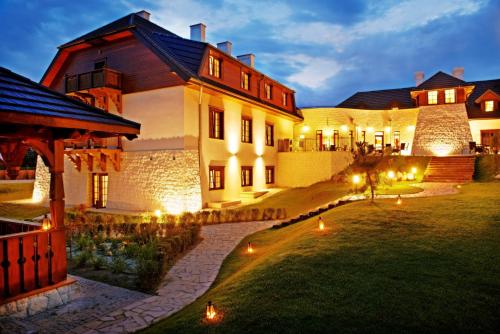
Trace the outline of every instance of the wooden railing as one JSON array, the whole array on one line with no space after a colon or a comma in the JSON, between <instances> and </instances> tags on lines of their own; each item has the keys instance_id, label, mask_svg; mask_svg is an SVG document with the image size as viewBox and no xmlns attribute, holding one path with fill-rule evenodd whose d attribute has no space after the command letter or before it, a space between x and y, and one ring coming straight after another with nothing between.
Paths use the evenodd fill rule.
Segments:
<instances>
[{"instance_id":1,"label":"wooden railing","mask_svg":"<svg viewBox=\"0 0 500 334\"><path fill-rule=\"evenodd\" d=\"M0 236L24 232L39 230L41 229L41 223L23 221L19 220L0 217Z\"/></svg>"},{"instance_id":2,"label":"wooden railing","mask_svg":"<svg viewBox=\"0 0 500 334\"><path fill-rule=\"evenodd\" d=\"M12 297L49 286L64 281L67 275L66 270L66 252L65 233L64 229L46 231L40 230L36 231L0 236L0 304Z\"/></svg>"},{"instance_id":3,"label":"wooden railing","mask_svg":"<svg viewBox=\"0 0 500 334\"><path fill-rule=\"evenodd\" d=\"M105 68L89 72L72 75L66 77L65 85L66 93L74 92L94 88L107 87L117 89L121 89L121 74L120 72Z\"/></svg>"}]
</instances>

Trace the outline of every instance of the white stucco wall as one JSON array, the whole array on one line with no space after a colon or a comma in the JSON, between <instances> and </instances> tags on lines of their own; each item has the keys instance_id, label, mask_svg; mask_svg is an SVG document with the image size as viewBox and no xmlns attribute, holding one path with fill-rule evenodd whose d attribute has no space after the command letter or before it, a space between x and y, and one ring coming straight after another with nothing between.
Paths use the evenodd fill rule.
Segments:
<instances>
[{"instance_id":1,"label":"white stucco wall","mask_svg":"<svg viewBox=\"0 0 500 334\"><path fill-rule=\"evenodd\" d=\"M324 151L322 152L286 152L278 153L278 167L276 175L276 182L278 186L289 187L305 187L318 182L329 180L334 175L340 172L349 166L353 160L351 153L343 151Z\"/></svg>"},{"instance_id":2,"label":"white stucco wall","mask_svg":"<svg viewBox=\"0 0 500 334\"><path fill-rule=\"evenodd\" d=\"M405 144L405 150L401 153L406 155L410 154L413 140L416 121L419 110L418 108L389 110L369 110L326 107L324 108L307 108L301 109L304 117L304 122L295 125L294 130L294 141L298 143L302 134L305 137L313 140L316 134L316 130L322 130L323 134L323 143L329 143L333 144L333 131L338 129L341 143L349 145L349 131L353 131L356 141L362 141L362 131L365 131L365 139L368 144L373 144L375 140L375 132L384 131L384 143L390 143L394 145L394 131L400 131L400 142Z\"/></svg>"},{"instance_id":3,"label":"white stucco wall","mask_svg":"<svg viewBox=\"0 0 500 334\"><path fill-rule=\"evenodd\" d=\"M481 142L481 130L489 130L500 129L500 119L476 119L472 120L469 120L469 123L473 140L474 141L478 144L482 143Z\"/></svg>"}]
</instances>

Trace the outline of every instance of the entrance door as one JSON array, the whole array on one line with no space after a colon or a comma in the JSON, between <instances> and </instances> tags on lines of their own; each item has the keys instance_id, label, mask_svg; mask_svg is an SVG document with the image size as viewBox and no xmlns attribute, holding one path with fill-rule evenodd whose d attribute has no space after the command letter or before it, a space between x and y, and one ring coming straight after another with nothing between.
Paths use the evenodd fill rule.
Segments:
<instances>
[{"instance_id":1,"label":"entrance door","mask_svg":"<svg viewBox=\"0 0 500 334\"><path fill-rule=\"evenodd\" d=\"M321 151L323 150L323 137L322 130L317 130L316 133L316 150Z\"/></svg>"},{"instance_id":2,"label":"entrance door","mask_svg":"<svg viewBox=\"0 0 500 334\"><path fill-rule=\"evenodd\" d=\"M92 174L92 206L95 208L105 208L107 204L108 186L108 174L98 173L94 173L96 174Z\"/></svg>"},{"instance_id":3,"label":"entrance door","mask_svg":"<svg viewBox=\"0 0 500 334\"><path fill-rule=\"evenodd\" d=\"M375 149L381 151L383 150L384 146L384 132L380 131L381 132L375 132Z\"/></svg>"}]
</instances>

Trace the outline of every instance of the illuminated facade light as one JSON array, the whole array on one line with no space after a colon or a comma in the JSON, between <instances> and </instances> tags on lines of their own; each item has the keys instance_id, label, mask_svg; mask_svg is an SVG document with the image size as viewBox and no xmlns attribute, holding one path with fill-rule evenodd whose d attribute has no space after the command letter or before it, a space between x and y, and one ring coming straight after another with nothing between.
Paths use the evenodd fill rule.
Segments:
<instances>
[{"instance_id":1,"label":"illuminated facade light","mask_svg":"<svg viewBox=\"0 0 500 334\"><path fill-rule=\"evenodd\" d=\"M391 127L387 126L389 127L385 127L385 131L386 133L390 133L391 131Z\"/></svg>"},{"instance_id":2,"label":"illuminated facade light","mask_svg":"<svg viewBox=\"0 0 500 334\"><path fill-rule=\"evenodd\" d=\"M347 125L343 125L340 127L341 131L346 132L347 132L349 128L348 127Z\"/></svg>"},{"instance_id":3,"label":"illuminated facade light","mask_svg":"<svg viewBox=\"0 0 500 334\"><path fill-rule=\"evenodd\" d=\"M366 130L368 133L373 133L374 132L374 128L372 127L367 127Z\"/></svg>"},{"instance_id":4,"label":"illuminated facade light","mask_svg":"<svg viewBox=\"0 0 500 334\"><path fill-rule=\"evenodd\" d=\"M310 127L308 125L304 125L302 128L302 132L305 133L310 131Z\"/></svg>"}]
</instances>

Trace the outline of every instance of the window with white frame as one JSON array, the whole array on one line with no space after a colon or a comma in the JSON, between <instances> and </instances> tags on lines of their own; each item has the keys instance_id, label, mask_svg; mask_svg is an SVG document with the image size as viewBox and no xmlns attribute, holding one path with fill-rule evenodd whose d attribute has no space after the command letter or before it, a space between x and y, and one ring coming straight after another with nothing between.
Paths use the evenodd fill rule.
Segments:
<instances>
[{"instance_id":1,"label":"window with white frame","mask_svg":"<svg viewBox=\"0 0 500 334\"><path fill-rule=\"evenodd\" d=\"M438 92L436 91L429 91L428 94L428 104L437 104L437 98Z\"/></svg>"},{"instance_id":2,"label":"window with white frame","mask_svg":"<svg viewBox=\"0 0 500 334\"><path fill-rule=\"evenodd\" d=\"M455 89L448 89L446 90L445 91L445 103L454 103L456 102L455 93Z\"/></svg>"}]
</instances>

